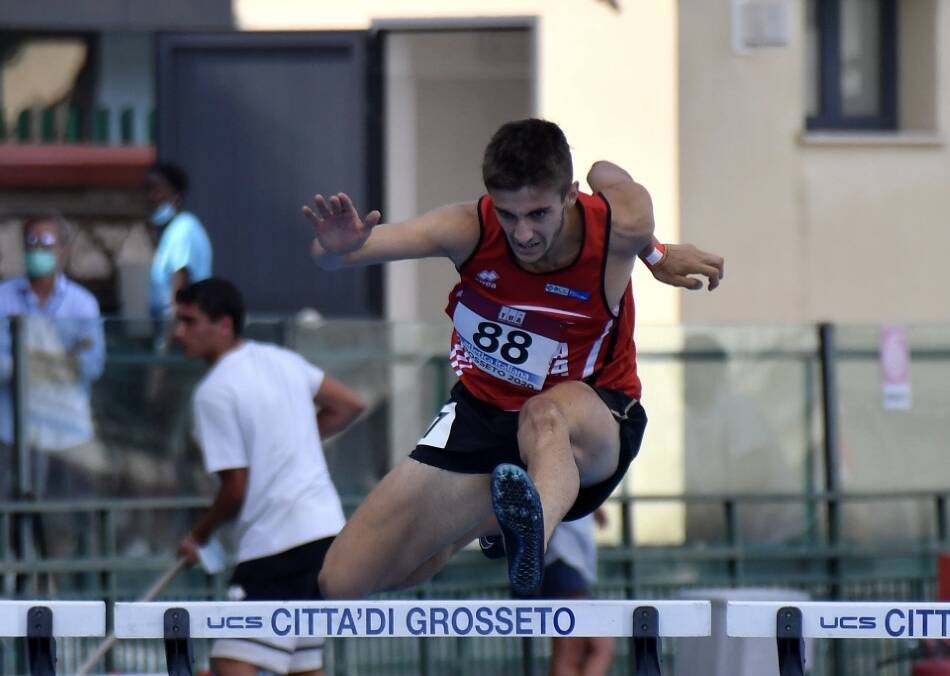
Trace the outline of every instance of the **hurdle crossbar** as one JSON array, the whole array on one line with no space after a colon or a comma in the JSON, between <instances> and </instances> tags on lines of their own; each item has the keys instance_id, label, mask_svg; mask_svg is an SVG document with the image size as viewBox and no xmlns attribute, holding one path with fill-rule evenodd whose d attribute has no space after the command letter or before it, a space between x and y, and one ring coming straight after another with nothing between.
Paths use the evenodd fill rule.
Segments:
<instances>
[{"instance_id":1,"label":"hurdle crossbar","mask_svg":"<svg viewBox=\"0 0 950 676\"><path fill-rule=\"evenodd\" d=\"M456 601L415 601L349 602L282 602L117 603L114 610L115 635L120 638L164 638L169 676L192 676L190 638L240 638L297 637L426 637L513 636L518 638L576 636L632 636L636 655L636 676L660 676L660 636L708 636L711 631L711 604L707 601Z\"/></svg>"},{"instance_id":2,"label":"hurdle crossbar","mask_svg":"<svg viewBox=\"0 0 950 676\"><path fill-rule=\"evenodd\" d=\"M778 610L785 607L800 609L802 616L802 638L812 638L945 639L950 637L950 603L893 602L727 602L727 635L733 637L776 637Z\"/></svg>"},{"instance_id":3,"label":"hurdle crossbar","mask_svg":"<svg viewBox=\"0 0 950 676\"><path fill-rule=\"evenodd\" d=\"M780 676L804 676L804 638L946 639L950 637L950 604L931 603L883 602L868 603L854 602L736 602L727 603L727 635L731 637L776 638L777 644Z\"/></svg>"},{"instance_id":4,"label":"hurdle crossbar","mask_svg":"<svg viewBox=\"0 0 950 676\"><path fill-rule=\"evenodd\" d=\"M120 638L165 638L164 613L173 607L188 612L191 638L257 638L295 636L334 637L399 637L492 636L538 637L581 636L634 636L634 610L643 607L656 608L658 615L657 635L673 637L709 636L711 628L711 614L709 601L508 601L490 600L446 601L427 600L421 601L319 602L266 602L116 603L114 614L115 634Z\"/></svg>"},{"instance_id":5,"label":"hurdle crossbar","mask_svg":"<svg viewBox=\"0 0 950 676\"><path fill-rule=\"evenodd\" d=\"M33 601L0 601L0 636L26 638L29 673L33 676L54 676L56 663L55 636L84 637L104 636L105 632L105 602Z\"/></svg>"},{"instance_id":6,"label":"hurdle crossbar","mask_svg":"<svg viewBox=\"0 0 950 676\"><path fill-rule=\"evenodd\" d=\"M0 600L0 636L11 637L27 637L29 632L28 614L31 608L48 608L52 616L51 635L62 637L103 637L106 631L106 616L105 603L101 601L57 601L35 600Z\"/></svg>"}]
</instances>

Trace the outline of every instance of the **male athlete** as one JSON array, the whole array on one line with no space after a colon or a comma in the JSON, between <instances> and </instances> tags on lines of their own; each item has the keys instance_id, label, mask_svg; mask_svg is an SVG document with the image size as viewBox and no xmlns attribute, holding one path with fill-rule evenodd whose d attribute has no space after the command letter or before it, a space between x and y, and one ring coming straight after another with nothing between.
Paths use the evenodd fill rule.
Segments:
<instances>
[{"instance_id":1,"label":"male athlete","mask_svg":"<svg viewBox=\"0 0 950 676\"><path fill-rule=\"evenodd\" d=\"M318 580L326 598L359 598L378 591L420 583L435 574L453 553L478 536L502 533L513 594L528 597L540 586L545 545L562 519L576 519L595 510L619 483L638 450L646 422L640 399L633 338L634 314L631 273L638 255L652 266L655 278L678 287L700 288L702 283L688 274L707 276L710 291L718 285L723 273L723 260L689 245L664 247L655 241L652 205L648 191L610 162L595 162L586 178L594 194L579 193L567 140L558 125L535 118L504 124L486 147L482 168L487 194L476 202L448 205L399 224L381 225L378 210L361 219L348 195L315 196L314 209L303 207L315 230L313 254L324 268L440 256L452 260L461 278L451 293L446 311L454 323L451 360L460 378L450 398L409 457L389 472L366 498L330 548Z\"/></svg>"}]
</instances>

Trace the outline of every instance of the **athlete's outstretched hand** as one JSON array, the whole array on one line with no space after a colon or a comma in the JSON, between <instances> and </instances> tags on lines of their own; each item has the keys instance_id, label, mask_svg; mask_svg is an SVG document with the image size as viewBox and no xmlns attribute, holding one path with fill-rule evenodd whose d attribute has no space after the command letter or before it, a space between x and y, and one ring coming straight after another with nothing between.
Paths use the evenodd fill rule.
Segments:
<instances>
[{"instance_id":1,"label":"athlete's outstretched hand","mask_svg":"<svg viewBox=\"0 0 950 676\"><path fill-rule=\"evenodd\" d=\"M708 279L708 290L712 291L718 286L724 275L724 259L720 256L706 252L690 244L666 244L666 255L659 263L652 268L652 273L655 279L670 285L694 290L702 288L703 284L702 280L689 275L702 275Z\"/></svg>"},{"instance_id":2,"label":"athlete's outstretched hand","mask_svg":"<svg viewBox=\"0 0 950 676\"><path fill-rule=\"evenodd\" d=\"M322 194L317 194L314 199L315 210L304 205L303 211L314 227L315 239L312 249L313 256L320 256L324 254L344 255L362 247L374 227L380 222L381 214L376 209L367 214L364 219L360 219L358 212L349 197L343 193L338 193L326 200Z\"/></svg>"}]
</instances>

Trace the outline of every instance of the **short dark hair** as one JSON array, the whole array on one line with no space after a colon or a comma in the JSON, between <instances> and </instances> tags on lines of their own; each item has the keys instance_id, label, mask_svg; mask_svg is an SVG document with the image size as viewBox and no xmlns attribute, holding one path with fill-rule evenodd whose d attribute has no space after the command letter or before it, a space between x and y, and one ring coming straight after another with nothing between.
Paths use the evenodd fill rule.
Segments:
<instances>
[{"instance_id":1,"label":"short dark hair","mask_svg":"<svg viewBox=\"0 0 950 676\"><path fill-rule=\"evenodd\" d=\"M188 189L189 183L187 175L178 165L171 163L156 163L150 168L148 173L159 175L168 182L171 187L181 196L184 196Z\"/></svg>"},{"instance_id":2,"label":"short dark hair","mask_svg":"<svg viewBox=\"0 0 950 676\"><path fill-rule=\"evenodd\" d=\"M240 336L242 332L245 316L245 306L240 292L234 284L225 279L212 277L191 284L176 293L175 301L180 304L187 305L195 305L213 321L217 321L224 317L231 317L235 337Z\"/></svg>"},{"instance_id":3,"label":"short dark hair","mask_svg":"<svg viewBox=\"0 0 950 676\"><path fill-rule=\"evenodd\" d=\"M482 165L483 180L487 190L518 190L527 186L543 186L558 189L565 195L573 180L573 166L569 145L563 132L556 124L542 119L530 118L507 123L496 131L486 148Z\"/></svg>"},{"instance_id":4,"label":"short dark hair","mask_svg":"<svg viewBox=\"0 0 950 676\"><path fill-rule=\"evenodd\" d=\"M55 211L48 211L34 214L26 218L23 222L21 228L21 234L24 239L29 231L37 224L45 222L52 222L56 225L59 236L59 244L62 246L68 244L72 236L72 229L64 219L61 214Z\"/></svg>"}]
</instances>

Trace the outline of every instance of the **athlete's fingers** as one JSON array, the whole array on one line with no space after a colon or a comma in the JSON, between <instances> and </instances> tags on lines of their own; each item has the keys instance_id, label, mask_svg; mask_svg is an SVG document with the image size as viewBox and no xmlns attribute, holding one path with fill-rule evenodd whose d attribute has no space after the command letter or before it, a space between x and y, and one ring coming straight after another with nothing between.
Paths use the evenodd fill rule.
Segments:
<instances>
[{"instance_id":1,"label":"athlete's fingers","mask_svg":"<svg viewBox=\"0 0 950 676\"><path fill-rule=\"evenodd\" d=\"M690 271L705 276L711 280L715 278L718 280L720 273L719 269L713 266L709 265L699 265L695 271Z\"/></svg>"},{"instance_id":2,"label":"athlete's fingers","mask_svg":"<svg viewBox=\"0 0 950 676\"><path fill-rule=\"evenodd\" d=\"M724 275L724 260L722 257L711 254L704 254L702 257L702 261L707 265L714 267L718 272L720 278Z\"/></svg>"},{"instance_id":3,"label":"athlete's fingers","mask_svg":"<svg viewBox=\"0 0 950 676\"><path fill-rule=\"evenodd\" d=\"M673 275L672 280L673 285L692 290L696 290L702 288L703 284L701 280L691 277L683 275Z\"/></svg>"},{"instance_id":4,"label":"athlete's fingers","mask_svg":"<svg viewBox=\"0 0 950 676\"><path fill-rule=\"evenodd\" d=\"M365 217L364 221L367 226L371 228L376 226L381 220L382 216L380 210L374 210L369 213Z\"/></svg>"},{"instance_id":5,"label":"athlete's fingers","mask_svg":"<svg viewBox=\"0 0 950 676\"><path fill-rule=\"evenodd\" d=\"M316 207L317 214L322 218L327 218L331 215L329 206L321 193L314 196L314 203Z\"/></svg>"},{"instance_id":6,"label":"athlete's fingers","mask_svg":"<svg viewBox=\"0 0 950 676\"><path fill-rule=\"evenodd\" d=\"M303 213L312 223L316 227L319 223L319 218L316 213L307 206L306 205L302 207Z\"/></svg>"}]
</instances>

